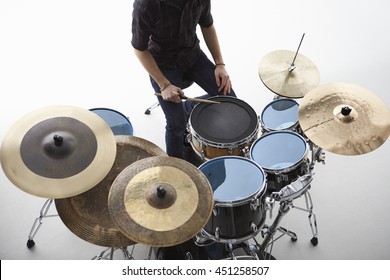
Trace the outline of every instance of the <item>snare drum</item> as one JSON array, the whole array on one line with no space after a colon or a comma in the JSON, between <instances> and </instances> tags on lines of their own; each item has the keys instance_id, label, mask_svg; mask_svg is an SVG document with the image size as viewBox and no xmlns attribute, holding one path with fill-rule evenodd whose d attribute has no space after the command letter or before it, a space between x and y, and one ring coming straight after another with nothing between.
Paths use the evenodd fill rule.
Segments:
<instances>
[{"instance_id":1,"label":"snare drum","mask_svg":"<svg viewBox=\"0 0 390 280\"><path fill-rule=\"evenodd\" d=\"M250 146L257 137L259 126L258 117L252 107L245 102L234 97L226 96L211 97L210 100L222 102L218 104L204 103L198 103L191 112L188 127L190 139L189 140L195 152L203 159L209 159L218 157L231 155L238 156L245 156L245 149L249 149Z\"/></svg>"},{"instance_id":2,"label":"snare drum","mask_svg":"<svg viewBox=\"0 0 390 280\"><path fill-rule=\"evenodd\" d=\"M261 119L262 132L267 132L283 130L289 130L296 131L298 127L298 109L299 105L295 100L289 99L278 99L273 101L266 106L262 112L260 119Z\"/></svg>"},{"instance_id":3,"label":"snare drum","mask_svg":"<svg viewBox=\"0 0 390 280\"><path fill-rule=\"evenodd\" d=\"M133 128L128 118L121 113L117 111L111 109L103 108L95 108L89 110L93 112L100 116L110 127L115 135L128 135L132 136L133 134Z\"/></svg>"},{"instance_id":4,"label":"snare drum","mask_svg":"<svg viewBox=\"0 0 390 280\"><path fill-rule=\"evenodd\" d=\"M205 175L208 179L213 189L214 195L214 205L213 212L208 222L201 233L206 239L224 243L232 243L241 242L255 236L263 226L265 219L265 174L261 167L256 163L244 157L232 156L224 156L207 161L198 167Z\"/></svg>"},{"instance_id":5,"label":"snare drum","mask_svg":"<svg viewBox=\"0 0 390 280\"><path fill-rule=\"evenodd\" d=\"M274 131L263 135L253 143L250 152L250 157L261 166L267 175L267 192L272 192L281 190L284 186L288 185L300 176L308 173L308 161L307 157L308 151L308 145L304 138L295 132L287 131Z\"/></svg>"}]
</instances>

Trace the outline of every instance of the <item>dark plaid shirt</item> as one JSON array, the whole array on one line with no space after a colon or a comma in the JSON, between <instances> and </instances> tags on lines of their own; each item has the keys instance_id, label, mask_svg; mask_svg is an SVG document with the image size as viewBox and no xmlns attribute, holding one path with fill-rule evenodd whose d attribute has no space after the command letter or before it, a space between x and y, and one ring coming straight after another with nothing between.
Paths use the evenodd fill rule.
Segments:
<instances>
[{"instance_id":1,"label":"dark plaid shirt","mask_svg":"<svg viewBox=\"0 0 390 280\"><path fill-rule=\"evenodd\" d=\"M134 48L142 51L148 49L151 53L159 66L166 67L178 67L182 69L187 69L200 53L199 41L196 34L197 23L203 27L210 27L213 23L213 18L211 14L211 7L210 0L135 0L133 6L132 39L131 43Z\"/></svg>"}]
</instances>

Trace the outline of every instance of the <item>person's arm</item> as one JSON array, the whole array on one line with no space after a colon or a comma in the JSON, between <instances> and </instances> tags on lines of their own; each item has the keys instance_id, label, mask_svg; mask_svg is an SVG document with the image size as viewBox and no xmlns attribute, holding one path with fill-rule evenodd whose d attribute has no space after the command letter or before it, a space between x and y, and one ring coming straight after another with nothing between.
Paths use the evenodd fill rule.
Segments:
<instances>
[{"instance_id":1,"label":"person's arm","mask_svg":"<svg viewBox=\"0 0 390 280\"><path fill-rule=\"evenodd\" d=\"M225 95L231 92L232 85L229 76L226 70L219 43L217 35L216 30L213 24L208 27L200 27L206 44L214 60L216 66L215 71L215 76L216 82L219 88L218 91L223 91Z\"/></svg>"},{"instance_id":2,"label":"person's arm","mask_svg":"<svg viewBox=\"0 0 390 280\"><path fill-rule=\"evenodd\" d=\"M176 86L171 84L169 80L165 77L159 68L155 60L148 50L141 51L136 49L134 49L135 54L145 69L149 74L157 83L159 85L163 100L178 103L182 102L179 95L173 93L179 93L180 95L184 95L184 93L180 88Z\"/></svg>"}]
</instances>

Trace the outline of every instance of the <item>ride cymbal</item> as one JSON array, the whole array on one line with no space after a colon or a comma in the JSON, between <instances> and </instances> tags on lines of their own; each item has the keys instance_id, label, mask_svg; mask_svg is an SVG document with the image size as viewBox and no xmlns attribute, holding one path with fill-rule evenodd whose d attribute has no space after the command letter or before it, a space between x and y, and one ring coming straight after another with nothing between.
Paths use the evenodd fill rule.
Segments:
<instances>
[{"instance_id":1,"label":"ride cymbal","mask_svg":"<svg viewBox=\"0 0 390 280\"><path fill-rule=\"evenodd\" d=\"M312 89L318 86L320 82L320 75L318 70L312 61L303 55L298 53L295 60L294 65L291 65L297 52L286 50L278 50L270 53L263 57L259 65L259 69L258 70L260 79L267 88L276 94L284 97L293 98L301 98L307 94Z\"/></svg>"},{"instance_id":2,"label":"ride cymbal","mask_svg":"<svg viewBox=\"0 0 390 280\"><path fill-rule=\"evenodd\" d=\"M170 157L153 157L140 160L129 166L118 175L111 188L109 195L108 203L111 216L118 227L128 238L147 245L159 247L169 247L187 241L197 234L209 220L213 205L213 191L207 179L200 170L191 164L181 159Z\"/></svg>"},{"instance_id":3,"label":"ride cymbal","mask_svg":"<svg viewBox=\"0 0 390 280\"><path fill-rule=\"evenodd\" d=\"M72 106L64 106L60 105L39 109L28 114L17 121L9 130L3 140L1 150L1 164L5 174L12 183L22 190L33 195L46 198L63 198L76 195L90 189L102 180L110 170L115 159L116 149L115 137L111 129L102 118L86 109Z\"/></svg>"},{"instance_id":4,"label":"ride cymbal","mask_svg":"<svg viewBox=\"0 0 390 280\"><path fill-rule=\"evenodd\" d=\"M144 139L133 136L115 136L117 145L116 159L110 171L107 175L101 182L91 189L79 195L67 198L55 200L56 209L63 223L77 236L93 244L108 247L126 247L136 243L126 237L116 226L110 215L108 207L108 197L111 186L118 174L128 166L133 163L141 159L154 156L167 156L164 151L154 144Z\"/></svg>"},{"instance_id":5,"label":"ride cymbal","mask_svg":"<svg viewBox=\"0 0 390 280\"><path fill-rule=\"evenodd\" d=\"M368 90L360 86L346 83L333 83L320 86L312 90L305 96L300 104L298 111L298 116L300 125L304 133L312 142L326 150L337 154L346 155L358 155L370 152L381 146L386 140L390 133L390 113L383 102L375 95Z\"/></svg>"}]
</instances>

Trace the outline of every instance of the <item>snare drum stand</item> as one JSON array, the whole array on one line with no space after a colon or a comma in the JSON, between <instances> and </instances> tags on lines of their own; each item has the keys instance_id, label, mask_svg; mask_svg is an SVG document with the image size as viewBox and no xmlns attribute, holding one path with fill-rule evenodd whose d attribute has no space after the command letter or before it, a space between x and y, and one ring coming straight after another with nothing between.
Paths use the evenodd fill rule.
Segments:
<instances>
[{"instance_id":1,"label":"snare drum stand","mask_svg":"<svg viewBox=\"0 0 390 280\"><path fill-rule=\"evenodd\" d=\"M35 244L34 240L33 239L41 226L43 222L43 219L46 218L58 216L57 214L49 215L47 214L54 200L54 199L50 199L52 198L46 200L40 211L40 213L39 217L35 219L35 220L28 236L27 246L29 249L33 247Z\"/></svg>"}]
</instances>

